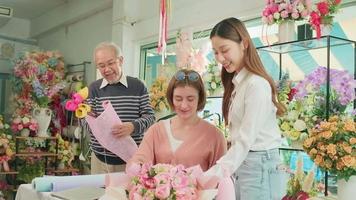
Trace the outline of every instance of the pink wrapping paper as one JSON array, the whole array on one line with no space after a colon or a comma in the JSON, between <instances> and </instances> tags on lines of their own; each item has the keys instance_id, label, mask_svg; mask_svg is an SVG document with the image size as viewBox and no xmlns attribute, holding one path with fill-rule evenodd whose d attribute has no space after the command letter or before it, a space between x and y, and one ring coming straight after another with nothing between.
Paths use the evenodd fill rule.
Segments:
<instances>
[{"instance_id":1,"label":"pink wrapping paper","mask_svg":"<svg viewBox=\"0 0 356 200\"><path fill-rule=\"evenodd\" d=\"M130 136L122 137L118 138L112 135L112 128L115 124L122 123L119 117L115 111L112 105L109 101L106 101L102 104L105 110L96 118L89 115L85 118L93 134L97 140L102 146L116 155L122 159L126 162L131 158L138 148L136 143Z\"/></svg>"}]
</instances>

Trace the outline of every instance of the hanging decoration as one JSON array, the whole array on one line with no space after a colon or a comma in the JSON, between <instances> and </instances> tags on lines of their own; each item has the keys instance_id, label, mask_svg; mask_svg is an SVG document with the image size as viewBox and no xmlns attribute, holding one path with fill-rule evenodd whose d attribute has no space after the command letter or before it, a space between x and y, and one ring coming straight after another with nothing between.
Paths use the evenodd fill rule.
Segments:
<instances>
[{"instance_id":1,"label":"hanging decoration","mask_svg":"<svg viewBox=\"0 0 356 200\"><path fill-rule=\"evenodd\" d=\"M211 47L208 45L211 43L205 43L198 49L194 49L192 45L192 41L193 35L190 31L178 31L176 39L176 66L179 68L188 68L192 69L196 71L201 75L206 71L206 67L209 63L209 62L207 58L208 51Z\"/></svg>"},{"instance_id":2,"label":"hanging decoration","mask_svg":"<svg viewBox=\"0 0 356 200\"><path fill-rule=\"evenodd\" d=\"M157 47L158 53L161 53L162 57L162 64L164 64L164 62L166 55L166 50L168 35L167 37L168 23L168 19L170 15L171 1L169 0L160 0L159 14L160 18L159 25L159 29L158 48Z\"/></svg>"}]
</instances>

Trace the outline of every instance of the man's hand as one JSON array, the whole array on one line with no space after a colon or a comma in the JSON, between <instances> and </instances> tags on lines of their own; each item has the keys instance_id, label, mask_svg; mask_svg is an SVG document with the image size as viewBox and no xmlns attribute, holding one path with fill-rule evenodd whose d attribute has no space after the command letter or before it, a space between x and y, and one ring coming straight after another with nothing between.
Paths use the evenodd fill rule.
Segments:
<instances>
[{"instance_id":1,"label":"man's hand","mask_svg":"<svg viewBox=\"0 0 356 200\"><path fill-rule=\"evenodd\" d=\"M114 125L112 129L112 134L116 136L117 137L119 137L128 136L132 134L134 130L134 126L132 122L123 122L122 124L118 125Z\"/></svg>"}]
</instances>

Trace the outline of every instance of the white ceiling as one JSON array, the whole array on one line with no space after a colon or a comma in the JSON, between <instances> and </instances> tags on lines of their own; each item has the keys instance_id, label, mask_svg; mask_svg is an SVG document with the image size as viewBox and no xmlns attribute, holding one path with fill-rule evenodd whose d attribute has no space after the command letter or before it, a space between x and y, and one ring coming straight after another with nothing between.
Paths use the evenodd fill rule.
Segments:
<instances>
[{"instance_id":1,"label":"white ceiling","mask_svg":"<svg viewBox=\"0 0 356 200\"><path fill-rule=\"evenodd\" d=\"M72 0L0 0L0 6L9 7L13 9L13 17L27 19L32 19L37 17L51 10Z\"/></svg>"}]
</instances>

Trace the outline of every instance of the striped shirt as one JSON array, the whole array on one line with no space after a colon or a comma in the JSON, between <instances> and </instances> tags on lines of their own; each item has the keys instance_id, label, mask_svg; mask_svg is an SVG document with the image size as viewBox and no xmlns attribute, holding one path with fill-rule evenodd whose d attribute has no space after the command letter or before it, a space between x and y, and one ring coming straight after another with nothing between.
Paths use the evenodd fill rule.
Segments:
<instances>
[{"instance_id":1,"label":"striped shirt","mask_svg":"<svg viewBox=\"0 0 356 200\"><path fill-rule=\"evenodd\" d=\"M100 79L92 83L89 87L89 96L86 102L91 106L93 114L100 115L104 110L103 105L102 107L103 102L109 100L120 118L122 122L132 122L134 126L134 131L131 135L135 142L139 145L147 128L153 124L155 120L154 113L150 105L148 92L146 87L139 79L128 76L122 76L127 79L114 84L105 84L105 79ZM114 165L119 164L124 164L125 162L110 151L100 145L86 124L91 137L90 142L90 147L97 157L103 162Z\"/></svg>"}]
</instances>

